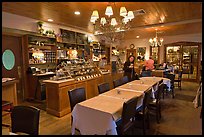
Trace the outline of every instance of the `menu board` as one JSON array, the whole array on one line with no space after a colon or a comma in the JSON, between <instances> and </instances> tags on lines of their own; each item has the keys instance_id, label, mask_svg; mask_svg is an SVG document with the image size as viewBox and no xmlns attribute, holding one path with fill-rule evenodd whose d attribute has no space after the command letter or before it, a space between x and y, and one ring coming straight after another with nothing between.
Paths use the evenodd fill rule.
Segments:
<instances>
[{"instance_id":1,"label":"menu board","mask_svg":"<svg viewBox=\"0 0 204 137\"><path fill-rule=\"evenodd\" d=\"M62 42L69 43L76 43L76 41L75 32L62 29L60 29L61 31L62 38Z\"/></svg>"}]
</instances>

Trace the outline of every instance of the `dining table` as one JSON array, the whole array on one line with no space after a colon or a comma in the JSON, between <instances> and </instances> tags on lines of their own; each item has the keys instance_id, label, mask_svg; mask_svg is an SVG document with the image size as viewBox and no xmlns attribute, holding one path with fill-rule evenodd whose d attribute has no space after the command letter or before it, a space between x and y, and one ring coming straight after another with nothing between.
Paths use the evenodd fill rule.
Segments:
<instances>
[{"instance_id":1,"label":"dining table","mask_svg":"<svg viewBox=\"0 0 204 137\"><path fill-rule=\"evenodd\" d=\"M98 95L94 97L81 102L76 104L72 111L72 116L73 118L71 132L73 136L75 133L75 129L79 130L81 135L117 135L116 125L116 121L120 119L122 114L123 103L128 100L134 97L138 97L138 100L137 107L141 106L144 97L144 93L152 89L153 92L156 86L158 86L158 84L163 78L158 77L150 78L146 77L144 78L140 78L140 80L135 80L122 85L108 91L104 93Z\"/></svg>"}]
</instances>

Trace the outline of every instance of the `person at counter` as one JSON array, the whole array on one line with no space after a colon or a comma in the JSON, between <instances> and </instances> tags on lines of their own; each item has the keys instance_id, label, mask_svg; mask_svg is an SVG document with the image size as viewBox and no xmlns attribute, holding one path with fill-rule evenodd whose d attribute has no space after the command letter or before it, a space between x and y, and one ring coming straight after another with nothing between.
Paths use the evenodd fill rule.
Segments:
<instances>
[{"instance_id":1,"label":"person at counter","mask_svg":"<svg viewBox=\"0 0 204 137\"><path fill-rule=\"evenodd\" d=\"M107 63L106 57L104 57L100 59L99 64L99 68L104 68Z\"/></svg>"},{"instance_id":2,"label":"person at counter","mask_svg":"<svg viewBox=\"0 0 204 137\"><path fill-rule=\"evenodd\" d=\"M136 73L134 69L134 65L135 57L132 55L130 55L128 59L124 64L124 69L123 67L124 72L124 76L128 76L128 80L131 81L137 79L139 79L137 74Z\"/></svg>"}]
</instances>

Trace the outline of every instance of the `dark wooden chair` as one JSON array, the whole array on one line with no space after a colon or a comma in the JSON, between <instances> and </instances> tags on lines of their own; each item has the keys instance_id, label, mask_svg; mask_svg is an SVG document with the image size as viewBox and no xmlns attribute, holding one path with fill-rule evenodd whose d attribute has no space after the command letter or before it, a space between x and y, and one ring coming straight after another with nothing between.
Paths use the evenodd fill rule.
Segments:
<instances>
[{"instance_id":1,"label":"dark wooden chair","mask_svg":"<svg viewBox=\"0 0 204 137\"><path fill-rule=\"evenodd\" d=\"M170 79L171 87L170 87L172 95L172 97L173 99L175 95L174 92L174 86L175 74L170 74L172 73L168 74L167 73L167 78ZM165 90L163 90L167 92L167 86L166 85L164 86ZM163 93L163 99L164 97L164 91Z\"/></svg>"},{"instance_id":2,"label":"dark wooden chair","mask_svg":"<svg viewBox=\"0 0 204 137\"><path fill-rule=\"evenodd\" d=\"M69 91L68 92L70 102L71 112L73 110L74 106L78 103L82 102L82 101L86 100L86 97L85 88L77 88L73 89Z\"/></svg>"},{"instance_id":3,"label":"dark wooden chair","mask_svg":"<svg viewBox=\"0 0 204 137\"><path fill-rule=\"evenodd\" d=\"M152 72L150 71L142 71L141 73L141 77L151 77L152 76Z\"/></svg>"},{"instance_id":4,"label":"dark wooden chair","mask_svg":"<svg viewBox=\"0 0 204 137\"><path fill-rule=\"evenodd\" d=\"M105 92L110 90L110 88L109 83L103 83L98 85L98 90L99 94L101 94Z\"/></svg>"},{"instance_id":5,"label":"dark wooden chair","mask_svg":"<svg viewBox=\"0 0 204 137\"><path fill-rule=\"evenodd\" d=\"M135 112L137 104L137 102L138 98L136 97L133 98L123 103L123 107L121 119L117 120L116 122L117 128L116 128L119 135L124 135L128 129L132 128L132 134L133 132Z\"/></svg>"},{"instance_id":6,"label":"dark wooden chair","mask_svg":"<svg viewBox=\"0 0 204 137\"><path fill-rule=\"evenodd\" d=\"M14 106L12 110L11 117L11 132L15 133L19 132L24 133L31 135L38 135L39 133L39 123L40 113L40 109L37 108L32 106Z\"/></svg>"},{"instance_id":7,"label":"dark wooden chair","mask_svg":"<svg viewBox=\"0 0 204 137\"><path fill-rule=\"evenodd\" d=\"M149 106L149 111L152 112L153 112L157 115L156 116L157 123L160 123L161 115L161 96L162 92L164 89L164 84L162 83L160 83L157 91L154 92L155 98L156 99L151 99L151 101L149 103L148 108Z\"/></svg>"},{"instance_id":8,"label":"dark wooden chair","mask_svg":"<svg viewBox=\"0 0 204 137\"><path fill-rule=\"evenodd\" d=\"M2 112L2 116L10 115L12 111L13 107L13 103L9 101L6 101L2 100L2 111L6 112L4 115ZM11 126L7 124L3 124L2 122L2 126L9 127Z\"/></svg>"},{"instance_id":9,"label":"dark wooden chair","mask_svg":"<svg viewBox=\"0 0 204 137\"><path fill-rule=\"evenodd\" d=\"M122 84L128 83L129 81L128 76L125 76L121 78Z\"/></svg>"},{"instance_id":10,"label":"dark wooden chair","mask_svg":"<svg viewBox=\"0 0 204 137\"><path fill-rule=\"evenodd\" d=\"M86 100L86 95L85 88L81 87L82 88L76 88L69 91L68 90L68 94L70 102L71 112L76 104ZM71 118L71 124L72 126L73 119L72 115ZM79 129L74 129L77 130L79 132L80 132Z\"/></svg>"},{"instance_id":11,"label":"dark wooden chair","mask_svg":"<svg viewBox=\"0 0 204 137\"><path fill-rule=\"evenodd\" d=\"M152 91L151 87L148 91L146 91L144 96L142 105L138 108L136 109L135 114L135 122L140 121L142 121L143 134L145 135L146 133L146 125L148 129L149 127L149 111L148 107L151 97ZM135 125L137 125L136 123Z\"/></svg>"},{"instance_id":12,"label":"dark wooden chair","mask_svg":"<svg viewBox=\"0 0 204 137\"><path fill-rule=\"evenodd\" d=\"M182 78L183 71L181 70L179 70L178 73L178 78L174 79L174 82L177 83L178 88L181 90L181 86Z\"/></svg>"},{"instance_id":13,"label":"dark wooden chair","mask_svg":"<svg viewBox=\"0 0 204 137\"><path fill-rule=\"evenodd\" d=\"M117 79L113 81L113 85L114 87L115 88L122 85L122 83L121 79Z\"/></svg>"}]
</instances>

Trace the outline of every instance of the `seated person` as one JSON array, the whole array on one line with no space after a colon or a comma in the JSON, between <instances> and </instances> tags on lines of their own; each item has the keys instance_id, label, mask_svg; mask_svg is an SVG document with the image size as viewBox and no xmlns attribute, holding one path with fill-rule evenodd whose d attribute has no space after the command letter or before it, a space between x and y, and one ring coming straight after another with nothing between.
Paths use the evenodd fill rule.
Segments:
<instances>
[{"instance_id":1,"label":"seated person","mask_svg":"<svg viewBox=\"0 0 204 137\"><path fill-rule=\"evenodd\" d=\"M148 77L152 76L152 71L155 67L154 66L154 61L150 55L149 60L146 60L144 65L144 69L141 74L142 77Z\"/></svg>"},{"instance_id":2,"label":"seated person","mask_svg":"<svg viewBox=\"0 0 204 137\"><path fill-rule=\"evenodd\" d=\"M145 64L145 70L148 71L152 71L154 68L154 61L151 56L150 56L148 60L146 60L144 66Z\"/></svg>"}]
</instances>

